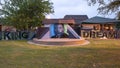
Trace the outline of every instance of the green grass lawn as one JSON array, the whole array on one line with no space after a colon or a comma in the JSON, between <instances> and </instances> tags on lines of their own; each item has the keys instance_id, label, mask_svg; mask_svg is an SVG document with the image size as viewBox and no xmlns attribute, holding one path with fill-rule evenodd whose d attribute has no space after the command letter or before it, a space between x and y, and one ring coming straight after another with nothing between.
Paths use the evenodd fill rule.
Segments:
<instances>
[{"instance_id":1,"label":"green grass lawn","mask_svg":"<svg viewBox=\"0 0 120 68\"><path fill-rule=\"evenodd\" d=\"M83 46L49 46L40 46L28 44L27 41L0 41L0 68L120 68L120 40L103 40L95 39L93 40L89 40L91 43L87 45Z\"/></svg>"}]
</instances>

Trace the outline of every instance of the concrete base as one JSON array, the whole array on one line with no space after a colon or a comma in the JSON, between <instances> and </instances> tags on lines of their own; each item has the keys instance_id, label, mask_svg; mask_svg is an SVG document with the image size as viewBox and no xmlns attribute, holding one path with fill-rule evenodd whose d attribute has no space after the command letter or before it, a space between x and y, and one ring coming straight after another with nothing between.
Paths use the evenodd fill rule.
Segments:
<instances>
[{"instance_id":1,"label":"concrete base","mask_svg":"<svg viewBox=\"0 0 120 68\"><path fill-rule=\"evenodd\" d=\"M62 39L57 39L59 38L55 39L32 39L34 40L27 42L31 44L42 45L55 45L66 46L70 46L83 45L89 44L89 41L88 41L84 39L66 39L68 38Z\"/></svg>"}]
</instances>

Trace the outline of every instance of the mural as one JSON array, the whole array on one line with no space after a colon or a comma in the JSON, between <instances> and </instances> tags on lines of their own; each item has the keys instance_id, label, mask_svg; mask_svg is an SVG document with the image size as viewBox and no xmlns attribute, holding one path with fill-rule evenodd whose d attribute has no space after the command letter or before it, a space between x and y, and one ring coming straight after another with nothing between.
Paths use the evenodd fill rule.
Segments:
<instances>
[{"instance_id":1,"label":"mural","mask_svg":"<svg viewBox=\"0 0 120 68\"><path fill-rule=\"evenodd\" d=\"M65 24L51 24L50 29L50 37L53 38L68 38L67 25Z\"/></svg>"}]
</instances>

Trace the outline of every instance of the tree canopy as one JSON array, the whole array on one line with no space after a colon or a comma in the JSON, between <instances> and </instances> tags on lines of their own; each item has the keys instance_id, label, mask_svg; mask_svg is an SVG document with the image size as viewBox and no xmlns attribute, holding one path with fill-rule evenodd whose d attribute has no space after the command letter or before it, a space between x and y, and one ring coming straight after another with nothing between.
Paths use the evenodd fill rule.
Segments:
<instances>
[{"instance_id":1,"label":"tree canopy","mask_svg":"<svg viewBox=\"0 0 120 68\"><path fill-rule=\"evenodd\" d=\"M93 5L97 3L99 3L99 7L98 10L100 14L108 14L115 13L116 14L116 18L120 20L120 0L87 0L89 4L89 5Z\"/></svg>"},{"instance_id":2,"label":"tree canopy","mask_svg":"<svg viewBox=\"0 0 120 68\"><path fill-rule=\"evenodd\" d=\"M29 29L33 27L40 26L42 25L42 21L45 17L45 15L49 14L54 12L52 4L54 4L48 0L2 0L4 1L0 4L2 8L0 10L0 17L4 20L3 23L9 25L16 27L17 29L24 30Z\"/></svg>"}]
</instances>

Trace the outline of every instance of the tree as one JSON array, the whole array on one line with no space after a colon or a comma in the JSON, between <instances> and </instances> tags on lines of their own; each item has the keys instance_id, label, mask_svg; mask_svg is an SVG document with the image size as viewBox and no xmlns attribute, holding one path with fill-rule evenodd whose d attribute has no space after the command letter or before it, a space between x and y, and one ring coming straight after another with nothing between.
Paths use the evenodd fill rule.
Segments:
<instances>
[{"instance_id":1,"label":"tree","mask_svg":"<svg viewBox=\"0 0 120 68\"><path fill-rule=\"evenodd\" d=\"M107 14L116 13L117 20L118 18L120 21L120 0L87 0L89 4L89 5L93 5L97 3L99 3L99 8L98 9L99 13L103 14Z\"/></svg>"},{"instance_id":2,"label":"tree","mask_svg":"<svg viewBox=\"0 0 120 68\"><path fill-rule=\"evenodd\" d=\"M52 4L54 4L48 0L2 0L5 1L1 4L2 8L0 10L0 16L3 20L4 18L4 24L13 26L20 30L27 30L32 28L33 27L40 26L42 25L42 21L45 17L45 15L49 14L54 12Z\"/></svg>"}]
</instances>

